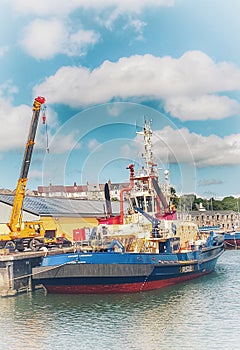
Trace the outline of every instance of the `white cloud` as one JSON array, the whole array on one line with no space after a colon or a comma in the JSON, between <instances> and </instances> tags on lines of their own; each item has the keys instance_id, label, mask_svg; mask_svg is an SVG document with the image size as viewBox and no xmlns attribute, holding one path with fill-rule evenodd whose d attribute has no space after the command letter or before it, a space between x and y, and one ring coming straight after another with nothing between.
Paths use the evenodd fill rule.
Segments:
<instances>
[{"instance_id":1,"label":"white cloud","mask_svg":"<svg viewBox=\"0 0 240 350\"><path fill-rule=\"evenodd\" d=\"M121 13L125 12L130 13L137 13L141 12L145 8L159 7L166 6L173 6L175 0L120 0L122 1L116 0L87 0L71 0L59 2L59 0L51 0L49 3L49 0L36 1L28 0L8 0L14 11L21 15L36 15L41 16L58 15L67 16L72 12L78 9L87 10L93 10L102 11L111 8L113 12L117 13Z\"/></svg>"},{"instance_id":2,"label":"white cloud","mask_svg":"<svg viewBox=\"0 0 240 350\"><path fill-rule=\"evenodd\" d=\"M122 1L116 0L71 0L65 1L60 4L58 0L53 0L50 2L47 0L43 0L39 2L33 2L30 0L8 0L8 2L12 8L12 10L20 16L36 16L39 18L44 18L55 17L63 20L71 17L71 14L77 13L80 19L85 14L87 10L88 14L91 10L91 17L94 18L97 23L111 30L114 23L120 16L124 17L126 23L126 27L132 27L137 34L137 38L138 40L142 39L142 35L143 29L146 24L138 18L146 8L157 8L167 6L174 6L174 0L120 0Z\"/></svg>"},{"instance_id":3,"label":"white cloud","mask_svg":"<svg viewBox=\"0 0 240 350\"><path fill-rule=\"evenodd\" d=\"M161 130L154 132L154 154L161 159L167 159L171 162L190 162L194 161L196 167L220 166L231 165L239 165L240 143L240 134L234 134L226 136L222 138L216 135L204 136L194 133L185 128L175 130L168 126Z\"/></svg>"},{"instance_id":4,"label":"white cloud","mask_svg":"<svg viewBox=\"0 0 240 350\"><path fill-rule=\"evenodd\" d=\"M31 169L30 168L28 177L32 179L40 180L42 177L42 171L35 169Z\"/></svg>"},{"instance_id":5,"label":"white cloud","mask_svg":"<svg viewBox=\"0 0 240 350\"><path fill-rule=\"evenodd\" d=\"M66 46L65 53L69 55L70 56L77 55L81 55L85 53L85 49L89 46L91 45L92 46L97 43L100 37L100 35L96 32L92 30L79 30L79 31L73 34L69 35L69 37L65 45Z\"/></svg>"},{"instance_id":6,"label":"white cloud","mask_svg":"<svg viewBox=\"0 0 240 350\"><path fill-rule=\"evenodd\" d=\"M8 150L13 150L20 147L23 148L26 141L28 126L30 122L30 118L28 119L29 114L31 117L31 107L25 105L13 106L12 103L13 95L18 92L17 87L13 85L11 81L7 81L0 86L0 126L1 124L0 133L0 149L2 153Z\"/></svg>"},{"instance_id":7,"label":"white cloud","mask_svg":"<svg viewBox=\"0 0 240 350\"><path fill-rule=\"evenodd\" d=\"M2 57L8 52L9 48L8 46L3 46L1 47L0 48L0 59Z\"/></svg>"},{"instance_id":8,"label":"white cloud","mask_svg":"<svg viewBox=\"0 0 240 350\"><path fill-rule=\"evenodd\" d=\"M48 20L36 19L27 26L24 31L24 37L21 41L21 45L24 50L33 57L41 59L46 58L51 58L57 53L61 52L67 39L68 35L66 30L62 22L56 19Z\"/></svg>"},{"instance_id":9,"label":"white cloud","mask_svg":"<svg viewBox=\"0 0 240 350\"><path fill-rule=\"evenodd\" d=\"M95 150L99 145L100 147L100 143L95 139L93 139L88 142L88 146L89 150Z\"/></svg>"},{"instance_id":10,"label":"white cloud","mask_svg":"<svg viewBox=\"0 0 240 350\"><path fill-rule=\"evenodd\" d=\"M124 110L124 105L121 104L123 103L114 102L116 103L112 103L107 106L107 110L110 116L111 115L113 117L118 117Z\"/></svg>"},{"instance_id":11,"label":"white cloud","mask_svg":"<svg viewBox=\"0 0 240 350\"><path fill-rule=\"evenodd\" d=\"M175 98L175 97L167 99L165 105L165 110L171 113L171 115L180 119L183 121L188 120L195 120L218 119L222 119L232 115L240 114L240 104L235 100L231 99L226 96L208 95L201 96L192 98L187 96L182 96Z\"/></svg>"},{"instance_id":12,"label":"white cloud","mask_svg":"<svg viewBox=\"0 0 240 350\"><path fill-rule=\"evenodd\" d=\"M27 136L27 132L30 122L30 118L28 118L29 114L31 117L31 108L25 105L20 105L16 107L12 107L10 100L0 97L0 122L1 126L0 131L0 148L2 153L8 150L13 150L17 148L23 148L26 141Z\"/></svg>"},{"instance_id":13,"label":"white cloud","mask_svg":"<svg viewBox=\"0 0 240 350\"><path fill-rule=\"evenodd\" d=\"M34 2L30 0L9 0L8 4L17 15L26 17L29 22L24 29L20 43L23 49L31 56L37 59L49 59L53 57L57 54L65 54L69 56L81 55L85 54L87 49L99 41L100 34L93 30L85 30L82 28L75 28L71 30L71 24L76 26L76 22L71 16L72 14L79 17L78 23L81 23L83 17L91 13L91 17L99 24L111 30L113 24L119 16L123 16L126 25L123 29L132 28L137 35L136 39L140 41L143 37L143 30L146 23L138 18L145 8L168 6L173 6L173 0L134 0L130 1L124 0L106 0L102 1L96 0L71 0L65 1L60 4L58 0Z\"/></svg>"},{"instance_id":14,"label":"white cloud","mask_svg":"<svg viewBox=\"0 0 240 350\"><path fill-rule=\"evenodd\" d=\"M215 179L213 178L211 179L203 179L199 180L198 185L201 186L206 187L204 186L219 185L223 184L223 181L219 179Z\"/></svg>"},{"instance_id":15,"label":"white cloud","mask_svg":"<svg viewBox=\"0 0 240 350\"><path fill-rule=\"evenodd\" d=\"M228 92L240 89L240 70L231 63L224 62L216 63L209 57L201 51L189 51L178 59L167 56L163 57L158 57L148 54L142 56L138 55L120 58L117 62L106 61L100 66L91 71L85 67L62 67L53 75L47 78L42 84L35 86L34 91L45 93L50 103L61 103L76 107L107 102L113 99L140 99L153 98L163 101L166 110L176 117L182 120L192 120L221 119L236 114L240 112L240 106L237 101L224 95Z\"/></svg>"},{"instance_id":16,"label":"white cloud","mask_svg":"<svg viewBox=\"0 0 240 350\"><path fill-rule=\"evenodd\" d=\"M129 20L125 26L124 29L133 28L135 32L137 35L136 40L141 40L145 37L143 37L143 33L144 29L147 24L147 23L138 19L133 18L129 18Z\"/></svg>"},{"instance_id":17,"label":"white cloud","mask_svg":"<svg viewBox=\"0 0 240 350\"><path fill-rule=\"evenodd\" d=\"M73 148L77 149L81 147L77 142L74 131L71 132L66 135L65 135L61 133L59 134L60 133L50 135L49 140L49 149L51 154L59 154L68 153L68 152L73 150Z\"/></svg>"},{"instance_id":18,"label":"white cloud","mask_svg":"<svg viewBox=\"0 0 240 350\"><path fill-rule=\"evenodd\" d=\"M6 102L11 101L13 97L14 94L18 93L18 87L15 85L13 85L12 80L9 79L0 85L0 97L5 99Z\"/></svg>"},{"instance_id":19,"label":"white cloud","mask_svg":"<svg viewBox=\"0 0 240 350\"><path fill-rule=\"evenodd\" d=\"M28 54L37 59L48 59L53 57L57 54L66 54L69 56L85 54L83 53L88 45L93 45L99 40L99 35L95 31L87 30L88 31L82 30L72 33L66 25L60 20L54 18L52 19L36 19L29 24L24 30L23 37L20 43L22 47Z\"/></svg>"},{"instance_id":20,"label":"white cloud","mask_svg":"<svg viewBox=\"0 0 240 350\"><path fill-rule=\"evenodd\" d=\"M23 105L15 106L12 105L12 95L17 92L17 88L9 81L0 86L0 126L1 124L0 133L0 149L3 154L3 152L12 151L18 149L23 150L26 142L32 116L32 106ZM57 115L51 108L47 108L46 113L46 119L48 127L48 135L50 146L50 151L53 153L69 152L76 143L74 130L67 135L62 135L58 137L55 137L55 133L59 126ZM41 116L40 116L38 128L38 132L36 136L35 149L44 149L46 146L46 134L45 128L41 123ZM53 138L55 147L51 149L51 141Z\"/></svg>"}]
</instances>

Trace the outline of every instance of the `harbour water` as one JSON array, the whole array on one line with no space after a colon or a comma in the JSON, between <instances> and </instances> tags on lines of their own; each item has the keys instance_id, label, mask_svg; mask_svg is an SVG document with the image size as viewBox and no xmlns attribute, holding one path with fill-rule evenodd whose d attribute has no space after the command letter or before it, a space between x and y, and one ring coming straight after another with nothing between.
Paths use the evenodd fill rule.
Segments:
<instances>
[{"instance_id":1,"label":"harbour water","mask_svg":"<svg viewBox=\"0 0 240 350\"><path fill-rule=\"evenodd\" d=\"M211 274L186 283L156 291L136 294L98 295L48 295L42 290L27 294L23 294L16 297L0 299L1 314L0 319L0 350L7 350L23 349L30 350L80 349L87 350L98 349L159 350L177 350L182 349L203 350L240 349L240 251L225 251L220 258L217 265L216 271Z\"/></svg>"}]
</instances>

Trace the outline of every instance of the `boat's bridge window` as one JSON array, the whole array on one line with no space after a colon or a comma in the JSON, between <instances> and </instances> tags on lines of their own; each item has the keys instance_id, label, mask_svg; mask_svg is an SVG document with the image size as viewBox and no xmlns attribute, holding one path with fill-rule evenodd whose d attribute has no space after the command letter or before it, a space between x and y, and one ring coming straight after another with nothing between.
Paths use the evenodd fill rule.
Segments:
<instances>
[{"instance_id":1,"label":"boat's bridge window","mask_svg":"<svg viewBox=\"0 0 240 350\"><path fill-rule=\"evenodd\" d=\"M137 206L136 199L133 197L131 197L130 200L131 203L133 208Z\"/></svg>"},{"instance_id":2,"label":"boat's bridge window","mask_svg":"<svg viewBox=\"0 0 240 350\"><path fill-rule=\"evenodd\" d=\"M137 207L145 211L149 212L153 212L154 210L154 200L153 196L146 195L144 196L138 196L135 198L136 197L131 197L130 200L132 207Z\"/></svg>"},{"instance_id":3,"label":"boat's bridge window","mask_svg":"<svg viewBox=\"0 0 240 350\"><path fill-rule=\"evenodd\" d=\"M145 210L145 204L144 197L142 196L138 196L137 198L138 206L140 209Z\"/></svg>"},{"instance_id":4,"label":"boat's bridge window","mask_svg":"<svg viewBox=\"0 0 240 350\"><path fill-rule=\"evenodd\" d=\"M153 205L152 196L146 196L146 208L147 212L153 212Z\"/></svg>"}]
</instances>

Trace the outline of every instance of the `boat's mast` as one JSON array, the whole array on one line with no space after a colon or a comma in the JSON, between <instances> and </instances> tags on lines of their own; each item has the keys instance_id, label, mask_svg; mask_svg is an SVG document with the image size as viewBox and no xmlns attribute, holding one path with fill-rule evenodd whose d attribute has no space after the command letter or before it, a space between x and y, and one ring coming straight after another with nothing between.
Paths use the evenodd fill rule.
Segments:
<instances>
[{"instance_id":1,"label":"boat's mast","mask_svg":"<svg viewBox=\"0 0 240 350\"><path fill-rule=\"evenodd\" d=\"M147 121L145 119L144 124L143 134L144 136L144 149L145 169L146 173L149 177L151 174L151 176L155 175L156 177L156 174L154 170L154 166L156 166L153 161L152 142L152 135L153 135L151 127L152 121L153 120Z\"/></svg>"}]
</instances>

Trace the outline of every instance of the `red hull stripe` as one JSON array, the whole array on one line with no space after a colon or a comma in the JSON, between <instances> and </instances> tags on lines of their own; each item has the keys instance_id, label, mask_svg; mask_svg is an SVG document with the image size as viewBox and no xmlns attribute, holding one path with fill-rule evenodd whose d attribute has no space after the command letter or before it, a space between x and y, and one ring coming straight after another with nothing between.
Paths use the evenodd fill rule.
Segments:
<instances>
[{"instance_id":1,"label":"red hull stripe","mask_svg":"<svg viewBox=\"0 0 240 350\"><path fill-rule=\"evenodd\" d=\"M240 240L238 239L234 240L234 239L229 240L231 239L225 239L225 243L230 244L240 245Z\"/></svg>"},{"instance_id":2,"label":"red hull stripe","mask_svg":"<svg viewBox=\"0 0 240 350\"><path fill-rule=\"evenodd\" d=\"M205 272L196 274L186 275L170 279L155 281L146 282L140 283L112 284L104 285L71 285L73 286L66 285L62 285L56 286L44 285L49 293L74 294L103 294L126 293L131 293L144 291L148 291L158 289L176 284L193 279L211 272L212 271Z\"/></svg>"}]
</instances>

